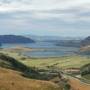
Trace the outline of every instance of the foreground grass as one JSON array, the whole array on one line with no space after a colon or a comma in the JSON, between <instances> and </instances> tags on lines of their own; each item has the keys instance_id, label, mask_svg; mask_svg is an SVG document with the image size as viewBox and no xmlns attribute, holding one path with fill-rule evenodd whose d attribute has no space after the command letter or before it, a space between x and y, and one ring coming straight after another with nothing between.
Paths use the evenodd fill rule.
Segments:
<instances>
[{"instance_id":1,"label":"foreground grass","mask_svg":"<svg viewBox=\"0 0 90 90\"><path fill-rule=\"evenodd\" d=\"M25 78L20 75L20 73L12 70L1 68L0 69L0 90L62 90L62 88L61 88L57 85L51 82L47 81L36 80L30 79Z\"/></svg>"},{"instance_id":2,"label":"foreground grass","mask_svg":"<svg viewBox=\"0 0 90 90\"><path fill-rule=\"evenodd\" d=\"M70 78L69 81L70 86L71 84L71 90L90 90L90 84L85 84L87 83L82 82L79 80L74 78Z\"/></svg>"}]
</instances>

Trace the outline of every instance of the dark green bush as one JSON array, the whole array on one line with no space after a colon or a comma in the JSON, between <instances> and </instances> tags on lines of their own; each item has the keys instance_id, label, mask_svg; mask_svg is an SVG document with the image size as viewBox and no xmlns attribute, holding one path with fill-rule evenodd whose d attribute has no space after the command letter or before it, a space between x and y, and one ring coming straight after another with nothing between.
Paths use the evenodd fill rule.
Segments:
<instances>
[{"instance_id":1,"label":"dark green bush","mask_svg":"<svg viewBox=\"0 0 90 90\"><path fill-rule=\"evenodd\" d=\"M65 90L70 90L71 88L72 87L68 84L65 84L64 87Z\"/></svg>"},{"instance_id":2,"label":"dark green bush","mask_svg":"<svg viewBox=\"0 0 90 90\"><path fill-rule=\"evenodd\" d=\"M81 74L82 76L88 74L90 74L90 64L87 64L82 67L81 68Z\"/></svg>"}]
</instances>

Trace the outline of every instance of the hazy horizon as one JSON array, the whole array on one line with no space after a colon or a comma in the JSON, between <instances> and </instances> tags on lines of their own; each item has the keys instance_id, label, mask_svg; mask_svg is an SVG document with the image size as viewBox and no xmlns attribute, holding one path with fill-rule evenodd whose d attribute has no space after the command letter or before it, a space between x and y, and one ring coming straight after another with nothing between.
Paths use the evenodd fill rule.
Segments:
<instances>
[{"instance_id":1,"label":"hazy horizon","mask_svg":"<svg viewBox=\"0 0 90 90\"><path fill-rule=\"evenodd\" d=\"M11 33L5 34L1 34L0 32L0 35L17 35L26 36L37 36L44 37L42 36L46 37L44 36L51 37L73 37L71 38L78 37L86 37L90 36L90 35L86 36L74 36L62 35L47 35L43 34L45 35L40 34L42 35L36 34L30 34L32 33L28 34L21 34L17 33L19 34L12 33L12 34Z\"/></svg>"},{"instance_id":2,"label":"hazy horizon","mask_svg":"<svg viewBox=\"0 0 90 90\"><path fill-rule=\"evenodd\" d=\"M31 34L29 35L47 36L56 36L73 37L86 37L90 35L90 0L62 0L64 1L60 0L0 0L0 35L11 34L22 35L26 35Z\"/></svg>"}]
</instances>

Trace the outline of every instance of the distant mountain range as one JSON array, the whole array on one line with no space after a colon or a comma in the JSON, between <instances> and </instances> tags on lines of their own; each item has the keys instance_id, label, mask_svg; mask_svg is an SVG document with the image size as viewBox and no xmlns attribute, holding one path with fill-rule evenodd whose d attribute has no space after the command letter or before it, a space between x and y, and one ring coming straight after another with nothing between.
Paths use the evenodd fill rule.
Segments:
<instances>
[{"instance_id":1,"label":"distant mountain range","mask_svg":"<svg viewBox=\"0 0 90 90\"><path fill-rule=\"evenodd\" d=\"M80 47L81 41L84 39L81 37L68 37L54 36L40 36L30 35L26 35L26 37L28 37L29 39L29 37L34 40L36 41L43 42L47 42L57 45L55 46L60 46L73 47Z\"/></svg>"},{"instance_id":2,"label":"distant mountain range","mask_svg":"<svg viewBox=\"0 0 90 90\"><path fill-rule=\"evenodd\" d=\"M81 38L75 37L77 38L70 37L66 37L52 36L41 36L27 35L23 36L19 35L0 35L0 42L1 44L0 45L4 43L28 43L39 42L37 41L42 42L47 42L55 44L57 46L71 46L76 47L80 46L80 44Z\"/></svg>"},{"instance_id":3,"label":"distant mountain range","mask_svg":"<svg viewBox=\"0 0 90 90\"><path fill-rule=\"evenodd\" d=\"M29 38L29 37L34 40L39 41L50 41L48 42L53 41L68 40L83 40L85 38L81 37L70 37L58 36L43 36L31 35L24 35Z\"/></svg>"},{"instance_id":4,"label":"distant mountain range","mask_svg":"<svg viewBox=\"0 0 90 90\"><path fill-rule=\"evenodd\" d=\"M0 35L0 41L1 45L3 43L31 43L35 42L35 41L29 38L23 36L15 35Z\"/></svg>"},{"instance_id":5,"label":"distant mountain range","mask_svg":"<svg viewBox=\"0 0 90 90\"><path fill-rule=\"evenodd\" d=\"M19 35L0 35L0 44L1 42L0 46L2 43L33 43L37 41L49 42L53 43L58 46L63 46L78 47L87 47L87 45L89 49L90 43L90 36L84 39L79 37L74 37L76 38L72 37L66 37L52 36L38 36L30 35L32 36L28 35L23 36Z\"/></svg>"}]
</instances>

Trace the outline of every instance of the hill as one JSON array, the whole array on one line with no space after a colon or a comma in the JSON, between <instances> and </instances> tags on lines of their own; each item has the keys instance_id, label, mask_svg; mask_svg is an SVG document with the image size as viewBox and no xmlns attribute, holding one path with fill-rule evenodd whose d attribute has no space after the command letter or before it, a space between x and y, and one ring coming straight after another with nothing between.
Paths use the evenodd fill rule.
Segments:
<instances>
[{"instance_id":1,"label":"hill","mask_svg":"<svg viewBox=\"0 0 90 90\"><path fill-rule=\"evenodd\" d=\"M87 64L82 67L81 68L81 74L84 75L90 74L90 63L88 64Z\"/></svg>"},{"instance_id":2,"label":"hill","mask_svg":"<svg viewBox=\"0 0 90 90\"><path fill-rule=\"evenodd\" d=\"M80 52L81 54L90 55L90 36L81 41L81 45Z\"/></svg>"},{"instance_id":3,"label":"hill","mask_svg":"<svg viewBox=\"0 0 90 90\"><path fill-rule=\"evenodd\" d=\"M35 41L31 39L23 36L15 35L0 35L0 43L33 43Z\"/></svg>"},{"instance_id":4,"label":"hill","mask_svg":"<svg viewBox=\"0 0 90 90\"><path fill-rule=\"evenodd\" d=\"M81 68L81 75L84 79L86 82L90 84L90 63L87 64L82 67Z\"/></svg>"},{"instance_id":5,"label":"hill","mask_svg":"<svg viewBox=\"0 0 90 90\"><path fill-rule=\"evenodd\" d=\"M25 78L20 75L20 73L12 70L1 68L0 69L0 90L63 90L59 88L59 86L51 82L47 81L43 81L30 79Z\"/></svg>"},{"instance_id":6,"label":"hill","mask_svg":"<svg viewBox=\"0 0 90 90\"><path fill-rule=\"evenodd\" d=\"M56 46L60 46L73 47L80 47L81 40L60 40L62 41L58 41L56 44Z\"/></svg>"},{"instance_id":7,"label":"hill","mask_svg":"<svg viewBox=\"0 0 90 90\"><path fill-rule=\"evenodd\" d=\"M34 69L28 66L27 66L13 58L9 56L5 55L1 53L0 54L0 67L2 67L10 69L21 72L22 74L22 76L35 79L43 79L44 80L48 78L44 76Z\"/></svg>"},{"instance_id":8,"label":"hill","mask_svg":"<svg viewBox=\"0 0 90 90\"><path fill-rule=\"evenodd\" d=\"M90 45L86 46L84 46L80 48L80 54L86 55L90 55Z\"/></svg>"},{"instance_id":9,"label":"hill","mask_svg":"<svg viewBox=\"0 0 90 90\"><path fill-rule=\"evenodd\" d=\"M39 72L32 68L25 65L13 58L9 56L5 55L1 53L0 54L0 90L63 90L61 89L60 88L60 87L52 82L46 81L44 80L45 79L43 74L43 77ZM40 79L44 79L43 80L40 80Z\"/></svg>"},{"instance_id":10,"label":"hill","mask_svg":"<svg viewBox=\"0 0 90 90\"><path fill-rule=\"evenodd\" d=\"M90 45L90 36L88 36L88 37L83 40L82 39L81 46L86 46Z\"/></svg>"}]
</instances>

